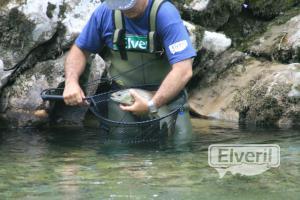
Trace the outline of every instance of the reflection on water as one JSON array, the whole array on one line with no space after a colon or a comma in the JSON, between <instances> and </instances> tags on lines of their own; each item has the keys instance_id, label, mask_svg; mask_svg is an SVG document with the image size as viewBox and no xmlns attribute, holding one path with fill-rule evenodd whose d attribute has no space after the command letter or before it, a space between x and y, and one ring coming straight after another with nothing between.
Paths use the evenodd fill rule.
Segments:
<instances>
[{"instance_id":1,"label":"reflection on water","mask_svg":"<svg viewBox=\"0 0 300 200\"><path fill-rule=\"evenodd\" d=\"M138 145L120 145L112 143L103 143L100 138L101 134L95 127L79 128L66 128L42 130L30 129L0 129L0 199L211 199L299 199L300 193L300 130L261 129L241 128L236 124L216 121L194 120L194 132L191 139L178 142L171 138L158 144ZM220 180L217 172L207 164L207 149L210 144L217 143L274 143L281 146L281 167L270 170L260 175L249 177L227 174Z\"/></svg>"}]
</instances>

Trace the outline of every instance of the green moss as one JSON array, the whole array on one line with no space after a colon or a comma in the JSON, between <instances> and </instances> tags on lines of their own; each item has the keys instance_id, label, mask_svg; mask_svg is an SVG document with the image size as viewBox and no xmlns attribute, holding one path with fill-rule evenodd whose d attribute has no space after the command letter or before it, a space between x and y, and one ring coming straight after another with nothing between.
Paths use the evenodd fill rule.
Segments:
<instances>
[{"instance_id":1,"label":"green moss","mask_svg":"<svg viewBox=\"0 0 300 200\"><path fill-rule=\"evenodd\" d=\"M285 23L293 17L300 14L300 6L292 4L288 4L282 7L282 10L279 15L274 19L275 15L271 18L265 18L260 16L253 13L254 5L258 7L257 9L259 10L259 6L268 7L266 6L270 4L266 1L255 1L253 6L250 1L249 9L244 9L241 13L236 16L231 16L226 24L225 24L217 30L225 33L225 34L231 38L233 42L233 47L234 47L243 52L248 51L249 47L252 46L254 41L261 36L264 32L268 30L273 26L283 24ZM268 11L263 9L266 15ZM288 54L284 57L289 56Z\"/></svg>"},{"instance_id":2,"label":"green moss","mask_svg":"<svg viewBox=\"0 0 300 200\"><path fill-rule=\"evenodd\" d=\"M249 0L249 7L255 16L261 17L267 19L271 19L277 16L282 12L291 8L300 2L299 0L271 0L265 1L267 0Z\"/></svg>"},{"instance_id":3,"label":"green moss","mask_svg":"<svg viewBox=\"0 0 300 200\"><path fill-rule=\"evenodd\" d=\"M53 12L56 8L56 5L52 4L49 2L48 3L47 9L46 13L47 17L51 19L52 17L53 19Z\"/></svg>"},{"instance_id":4,"label":"green moss","mask_svg":"<svg viewBox=\"0 0 300 200\"><path fill-rule=\"evenodd\" d=\"M32 31L34 30L35 26L32 22L27 19L27 17L16 8L12 8L8 14L8 16L4 15L5 16L0 16L0 31L1 35L0 40L0 45L7 48L15 48L21 50L25 46L26 46L27 41L28 42L33 40L29 37L32 37Z\"/></svg>"},{"instance_id":5,"label":"green moss","mask_svg":"<svg viewBox=\"0 0 300 200\"><path fill-rule=\"evenodd\" d=\"M239 112L240 118L240 123L250 123L258 125L256 126L261 126L276 125L281 118L284 114L286 110L291 107L290 103L288 99L287 95L292 85L280 84L275 85L270 89L268 85L260 81L260 77L256 78L258 79L252 81L248 86L237 91L234 97L231 105L233 109Z\"/></svg>"},{"instance_id":6,"label":"green moss","mask_svg":"<svg viewBox=\"0 0 300 200\"><path fill-rule=\"evenodd\" d=\"M64 2L63 4L59 6L59 17L61 18L65 18L65 13L67 8L67 4Z\"/></svg>"},{"instance_id":7,"label":"green moss","mask_svg":"<svg viewBox=\"0 0 300 200\"><path fill-rule=\"evenodd\" d=\"M3 6L4 7L12 0L0 0L0 10ZM26 0L15 0L16 3L21 4L26 3Z\"/></svg>"},{"instance_id":8,"label":"green moss","mask_svg":"<svg viewBox=\"0 0 300 200\"><path fill-rule=\"evenodd\" d=\"M206 9L200 12L198 11L184 8L184 4L188 5L192 2L190 1L177 1L177 5L178 5L182 15L183 19L191 21L194 23L208 28L215 29L219 28L227 22L230 16L232 16L236 15L241 12L242 6L241 6L244 1L245 0L211 0Z\"/></svg>"}]
</instances>

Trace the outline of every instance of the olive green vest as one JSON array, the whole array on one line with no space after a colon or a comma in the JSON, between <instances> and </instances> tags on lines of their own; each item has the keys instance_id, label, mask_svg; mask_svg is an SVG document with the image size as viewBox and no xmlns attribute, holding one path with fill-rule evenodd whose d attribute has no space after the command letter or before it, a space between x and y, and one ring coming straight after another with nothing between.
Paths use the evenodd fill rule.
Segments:
<instances>
[{"instance_id":1,"label":"olive green vest","mask_svg":"<svg viewBox=\"0 0 300 200\"><path fill-rule=\"evenodd\" d=\"M149 19L149 30L148 35L133 35L126 33L126 26L123 15L120 10L115 10L113 14L115 29L113 37L113 48L104 56L106 60L111 60L111 65L108 70L111 77L117 77L115 80L119 85L127 87L148 84L156 84L160 85L163 80L169 72L171 68L163 49L161 46L162 43L157 36L156 29L156 20L158 11L164 0L153 0L152 2Z\"/></svg>"}]
</instances>

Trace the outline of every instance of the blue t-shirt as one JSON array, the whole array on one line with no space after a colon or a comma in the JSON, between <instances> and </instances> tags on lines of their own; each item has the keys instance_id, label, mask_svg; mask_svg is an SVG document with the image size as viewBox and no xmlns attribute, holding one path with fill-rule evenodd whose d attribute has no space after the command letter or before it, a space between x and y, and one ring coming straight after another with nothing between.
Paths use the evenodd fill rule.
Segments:
<instances>
[{"instance_id":1,"label":"blue t-shirt","mask_svg":"<svg viewBox=\"0 0 300 200\"><path fill-rule=\"evenodd\" d=\"M159 9L157 17L157 25L156 30L158 35L162 42L169 61L171 65L178 62L195 56L196 54L195 50L192 45L187 31L175 6L169 2L165 2ZM112 15L112 10L110 10L104 2L95 10L88 22L79 36L74 43L80 48L93 53L99 53L105 44L110 48L113 48L113 35L114 31ZM125 20L126 34L144 36L148 36L149 22L149 17L152 0L149 0L148 5L143 15L135 19L131 19L124 16Z\"/></svg>"}]
</instances>

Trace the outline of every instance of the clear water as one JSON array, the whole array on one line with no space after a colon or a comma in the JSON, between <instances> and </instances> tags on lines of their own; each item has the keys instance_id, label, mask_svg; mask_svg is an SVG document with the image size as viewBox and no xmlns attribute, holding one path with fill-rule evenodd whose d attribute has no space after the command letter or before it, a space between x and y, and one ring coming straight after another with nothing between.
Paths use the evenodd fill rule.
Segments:
<instances>
[{"instance_id":1,"label":"clear water","mask_svg":"<svg viewBox=\"0 0 300 200\"><path fill-rule=\"evenodd\" d=\"M242 128L234 124L222 122L201 120L195 120L193 137L176 144L172 138L162 144L142 146L130 145L103 144L100 138L100 134L96 127L39 130L27 128L6 130L0 128L0 199L133 199L207 199L211 200L230 199L299 199L300 195L300 130L258 129ZM228 173L220 180L216 170L210 167L207 160L207 149L209 145L219 143L274 143L281 146L281 167L271 169L260 175L248 177Z\"/></svg>"}]
</instances>

